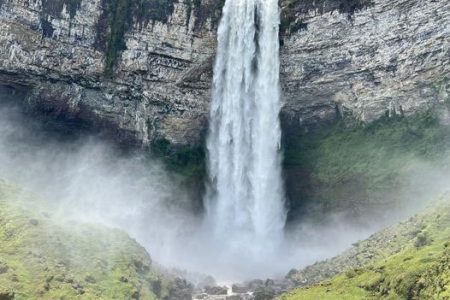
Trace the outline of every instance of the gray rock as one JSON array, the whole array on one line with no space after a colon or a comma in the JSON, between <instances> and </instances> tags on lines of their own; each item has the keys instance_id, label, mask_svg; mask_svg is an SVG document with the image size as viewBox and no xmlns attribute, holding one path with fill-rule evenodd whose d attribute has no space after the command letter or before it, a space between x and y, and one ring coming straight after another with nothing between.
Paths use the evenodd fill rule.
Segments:
<instances>
[{"instance_id":1,"label":"gray rock","mask_svg":"<svg viewBox=\"0 0 450 300\"><path fill-rule=\"evenodd\" d=\"M250 288L248 285L240 284L233 284L232 287L232 292L235 293L246 293L252 290Z\"/></svg>"},{"instance_id":2,"label":"gray rock","mask_svg":"<svg viewBox=\"0 0 450 300\"><path fill-rule=\"evenodd\" d=\"M44 108L56 115L85 118L95 122L95 126L103 126L123 135L129 140L146 145L156 139L165 139L175 144L197 143L206 124L206 113L208 105L210 75L205 76L214 51L215 33L210 20L205 20L203 27L195 27L196 14L188 15L189 6L181 1L174 4L174 11L166 23L156 21L145 24L137 24L123 37L127 48L121 55L112 79L104 76L105 54L96 48L96 37L97 23L102 13L101 0L83 0L73 17L64 11L50 16L45 20L52 28L52 34L45 34L42 17L47 14L39 2L13 0L3 3L0 9L0 82L10 85L17 84L30 87L31 95L26 102L36 108Z\"/></svg>"},{"instance_id":3,"label":"gray rock","mask_svg":"<svg viewBox=\"0 0 450 300\"><path fill-rule=\"evenodd\" d=\"M215 286L210 287L208 286L204 288L205 293L209 295L225 295L228 293L228 289L227 287Z\"/></svg>"},{"instance_id":4,"label":"gray rock","mask_svg":"<svg viewBox=\"0 0 450 300\"><path fill-rule=\"evenodd\" d=\"M370 122L388 113L389 115L402 114L406 115L435 106L439 103L449 100L450 84L449 80L450 68L449 41L450 35L450 1L425 2L416 0L375 0L372 6L355 12L351 18L336 11L321 14L316 11L298 12L296 16L307 24L307 29L296 32L283 38L284 45L281 51L281 71L285 105L283 112L285 120L301 127L306 128L334 119L340 114L349 115L363 122Z\"/></svg>"},{"instance_id":5,"label":"gray rock","mask_svg":"<svg viewBox=\"0 0 450 300\"><path fill-rule=\"evenodd\" d=\"M199 20L200 16L190 11L190 6L183 1L175 2L173 12L165 23L157 21L146 24L135 24L125 36L126 49L119 58L116 71L111 78L104 76L105 54L95 47L97 23L102 12L100 0L82 0L79 9L72 15L66 11L46 15L40 1L10 0L2 3L0 10L0 84L29 87L29 95L25 102L33 109L90 123L95 128L108 129L118 140L144 145L163 139L175 145L194 145L200 142L207 124L211 77L211 67L215 51L216 30L211 19ZM394 0L374 0L373 5L355 12L350 19L347 13L318 9L313 6L306 6L301 10L292 12L304 25L301 30L281 37L281 80L284 99L282 118L284 129L305 130L332 122L342 116L368 123L384 115L409 114L438 105L450 99L450 57L449 50L450 30L450 1ZM443 120L449 123L449 112L442 112Z\"/></svg>"},{"instance_id":6,"label":"gray rock","mask_svg":"<svg viewBox=\"0 0 450 300\"><path fill-rule=\"evenodd\" d=\"M193 289L193 285L188 282L184 279L178 278L177 277L171 285L169 290L169 294L166 300L190 300L192 299Z\"/></svg>"}]
</instances>

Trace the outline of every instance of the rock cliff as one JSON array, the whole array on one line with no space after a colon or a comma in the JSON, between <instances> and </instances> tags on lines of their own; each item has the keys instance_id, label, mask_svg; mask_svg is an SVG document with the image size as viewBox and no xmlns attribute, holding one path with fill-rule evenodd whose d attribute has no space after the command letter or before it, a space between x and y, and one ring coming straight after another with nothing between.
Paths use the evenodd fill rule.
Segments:
<instances>
[{"instance_id":1,"label":"rock cliff","mask_svg":"<svg viewBox=\"0 0 450 300\"><path fill-rule=\"evenodd\" d=\"M391 1L377 0L372 2L364 1L312 1L323 2L319 9L312 10L301 1L285 4L285 10L298 11L289 29L298 31L285 36L282 51L282 63L283 91L287 101L283 111L299 124L308 125L333 119L338 115L350 115L363 122L371 122L386 114L411 114L449 100L450 92L450 1L431 1L399 0ZM343 4L353 3L347 7Z\"/></svg>"},{"instance_id":2,"label":"rock cliff","mask_svg":"<svg viewBox=\"0 0 450 300\"><path fill-rule=\"evenodd\" d=\"M201 141L207 122L211 77L211 66L214 58L217 23L223 2L219 0L196 1L158 0L131 1L89 0L0 0L0 83L18 89L28 89L26 102L31 109L42 110L52 116L73 118L110 131L124 141L146 145L159 140L165 140L175 145L195 145ZM285 103L282 114L284 128L306 129L331 122L342 116L348 116L364 122L370 122L386 114L409 114L449 100L450 90L450 1L396 0L322 0L310 1L299 0L295 1L282 1L281 62L282 87Z\"/></svg>"},{"instance_id":3,"label":"rock cliff","mask_svg":"<svg viewBox=\"0 0 450 300\"><path fill-rule=\"evenodd\" d=\"M205 125L208 99L209 72L214 48L213 13L206 11L209 17L200 24L201 15L184 3L173 3L173 9L165 20L151 20L142 23L132 14L131 26L123 36L124 50L120 52L112 74L106 74L109 52L97 46L101 41L101 35L106 36L111 49L114 27L102 24L102 14L106 13L108 3L100 0L82 1L71 10L69 1L51 0L51 5L44 1L13 0L0 2L0 82L6 85L26 87L30 89L26 100L31 107L41 109L54 116L66 116L83 120L116 132L121 139L147 144L153 140L164 138L175 144L185 144L197 142ZM198 5L197 10L207 10L207 5ZM107 17L129 17L112 15Z\"/></svg>"}]
</instances>

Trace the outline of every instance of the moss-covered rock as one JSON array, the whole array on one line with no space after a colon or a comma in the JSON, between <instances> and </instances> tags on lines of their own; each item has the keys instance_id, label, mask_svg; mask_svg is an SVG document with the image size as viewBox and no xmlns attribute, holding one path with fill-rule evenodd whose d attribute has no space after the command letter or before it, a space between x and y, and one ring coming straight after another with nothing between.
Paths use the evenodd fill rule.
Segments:
<instances>
[{"instance_id":1,"label":"moss-covered rock","mask_svg":"<svg viewBox=\"0 0 450 300\"><path fill-rule=\"evenodd\" d=\"M371 124L364 126L347 127L342 121L333 126L308 133L290 137L285 143L285 151L284 168L286 173L287 191L291 204L291 213L294 218L303 213L309 214L308 206L312 204L324 211L345 211L351 214L360 215L381 208L384 212L387 207L392 207L412 200L423 192L429 182L411 181L415 174L422 174L425 167L441 171L449 169L450 135L450 127L441 124L439 118L431 112L424 112L408 117L383 118Z\"/></svg>"},{"instance_id":2,"label":"moss-covered rock","mask_svg":"<svg viewBox=\"0 0 450 300\"><path fill-rule=\"evenodd\" d=\"M126 47L124 39L125 34L132 28L140 29L144 28L150 23L160 22L164 24L168 23L173 12L177 0L102 0L102 13L97 23L96 48L103 51L106 55L105 62L105 73L108 77L112 75L120 54ZM209 18L213 24L217 25L220 17L222 8L224 4L224 0L185 0L187 25L189 25L191 14L195 19L193 31L200 31Z\"/></svg>"},{"instance_id":3,"label":"moss-covered rock","mask_svg":"<svg viewBox=\"0 0 450 300\"><path fill-rule=\"evenodd\" d=\"M125 47L124 34L135 26L142 28L151 22L159 22L166 23L173 12L175 0L102 0L102 13L98 21L97 26L96 45L97 49L104 51L106 56L105 67L105 74L109 76L113 73L114 67L121 52Z\"/></svg>"},{"instance_id":4,"label":"moss-covered rock","mask_svg":"<svg viewBox=\"0 0 450 300\"><path fill-rule=\"evenodd\" d=\"M156 299L168 297L171 286L170 281L153 267L152 262L146 250L121 231L110 229L95 225L82 225L57 221L52 218L51 212L45 204L36 197L0 181L0 263L2 267L0 274L0 299L7 299L11 294L16 299L74 299L82 296L83 299Z\"/></svg>"}]
</instances>

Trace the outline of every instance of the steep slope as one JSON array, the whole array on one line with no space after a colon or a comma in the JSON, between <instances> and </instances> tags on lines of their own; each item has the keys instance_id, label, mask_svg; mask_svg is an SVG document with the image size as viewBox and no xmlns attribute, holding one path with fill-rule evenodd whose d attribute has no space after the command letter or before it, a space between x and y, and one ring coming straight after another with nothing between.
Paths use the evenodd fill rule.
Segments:
<instances>
[{"instance_id":1,"label":"steep slope","mask_svg":"<svg viewBox=\"0 0 450 300\"><path fill-rule=\"evenodd\" d=\"M369 123L383 116L387 111L389 115L409 115L421 110L430 108L450 99L450 49L448 45L450 34L450 1L385 0L329 0L301 1L281 1L288 33L283 40L281 72L286 104L283 111L287 120L291 120L291 127L296 125L302 129L309 128L314 124L328 122L339 116L349 116L365 123Z\"/></svg>"},{"instance_id":2,"label":"steep slope","mask_svg":"<svg viewBox=\"0 0 450 300\"><path fill-rule=\"evenodd\" d=\"M0 299L72 299L82 296L83 299L177 299L173 281L157 270L145 249L121 231L109 229L94 225L82 225L69 222L57 221L52 217L52 210L36 197L4 182L0 182Z\"/></svg>"},{"instance_id":3,"label":"steep slope","mask_svg":"<svg viewBox=\"0 0 450 300\"><path fill-rule=\"evenodd\" d=\"M281 296L282 300L309 299L448 299L450 295L450 196L448 192L435 204L424 212L402 223L375 234L367 240L359 243L340 256L316 264L298 272L291 272L289 277L301 286L307 286ZM340 273L331 279L326 279Z\"/></svg>"},{"instance_id":4,"label":"steep slope","mask_svg":"<svg viewBox=\"0 0 450 300\"><path fill-rule=\"evenodd\" d=\"M442 123L439 115L430 111L407 117L384 117L368 125L348 128L343 121L324 129L305 134L296 134L286 141L284 165L288 195L291 202L291 215L306 217L322 212L329 213L335 211L343 213L351 218L362 216L369 217L377 223L382 223L384 219L389 219L388 212L403 212L404 217L411 215L427 201L438 197L446 188L445 178L450 172L450 128Z\"/></svg>"},{"instance_id":5,"label":"steep slope","mask_svg":"<svg viewBox=\"0 0 450 300\"><path fill-rule=\"evenodd\" d=\"M196 1L149 0L137 1L82 0L74 1L57 0L39 1L0 1L0 83L20 88L29 87L28 102L34 110L46 112L49 116L78 118L90 123L95 129L108 128L119 140L129 143L145 144L163 138L174 144L187 144L198 141L206 120L205 113L209 96L208 90L210 75L206 66L211 64L214 47L214 33L212 29L220 1L216 0L202 2Z\"/></svg>"}]
</instances>

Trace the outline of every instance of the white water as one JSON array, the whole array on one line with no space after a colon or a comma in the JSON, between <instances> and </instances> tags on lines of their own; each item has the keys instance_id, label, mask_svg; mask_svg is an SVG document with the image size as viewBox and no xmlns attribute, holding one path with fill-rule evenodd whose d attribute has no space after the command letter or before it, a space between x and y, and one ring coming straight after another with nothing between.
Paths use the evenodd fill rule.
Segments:
<instances>
[{"instance_id":1,"label":"white water","mask_svg":"<svg viewBox=\"0 0 450 300\"><path fill-rule=\"evenodd\" d=\"M213 92L210 120L210 130L207 142L209 165L210 189L206 196L207 224L213 231L213 240L222 245L221 254L224 261L226 257L245 256L253 262L258 261L262 263L270 256L275 255L282 240L285 221L284 197L280 163L280 137L279 112L281 106L279 92L279 41L278 37L279 11L277 0L227 0L224 7L222 20L218 32L218 49L214 71Z\"/></svg>"}]
</instances>

